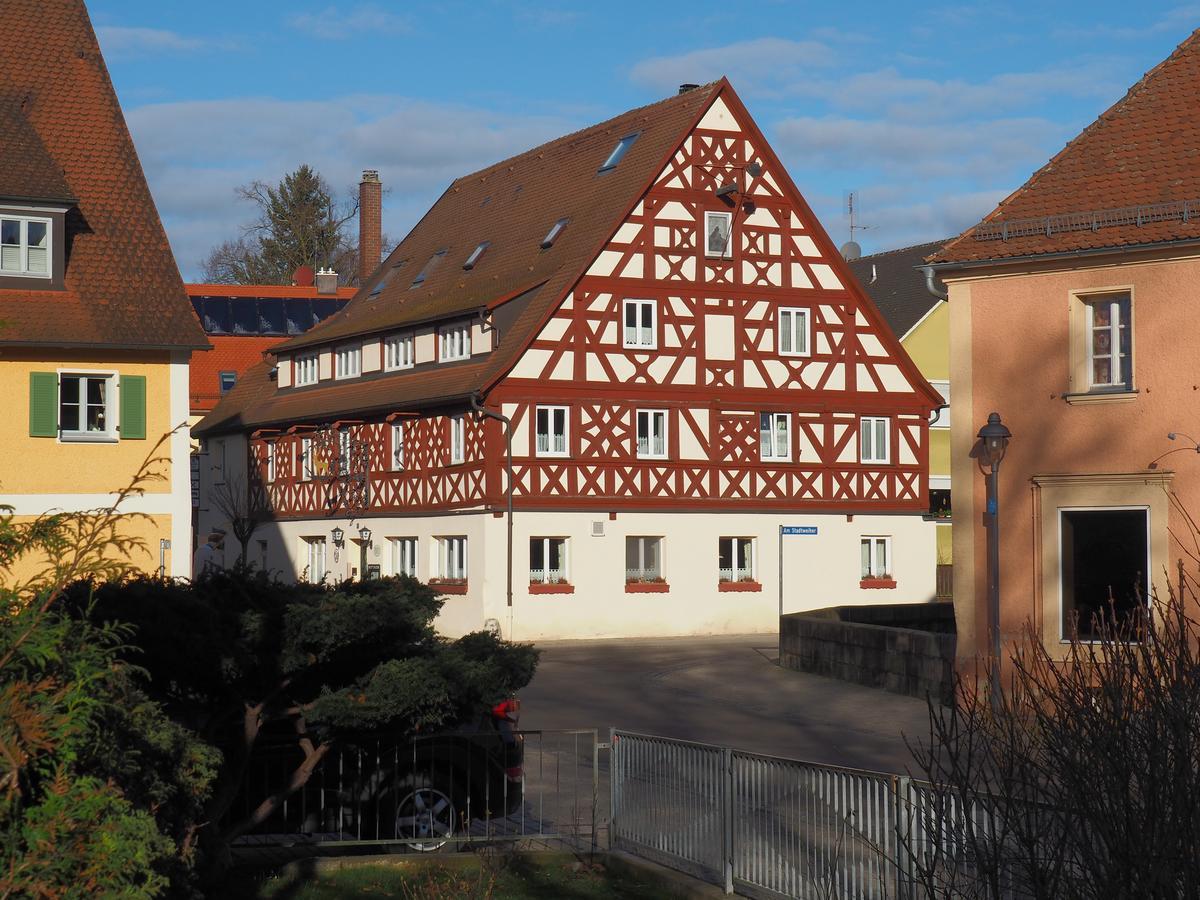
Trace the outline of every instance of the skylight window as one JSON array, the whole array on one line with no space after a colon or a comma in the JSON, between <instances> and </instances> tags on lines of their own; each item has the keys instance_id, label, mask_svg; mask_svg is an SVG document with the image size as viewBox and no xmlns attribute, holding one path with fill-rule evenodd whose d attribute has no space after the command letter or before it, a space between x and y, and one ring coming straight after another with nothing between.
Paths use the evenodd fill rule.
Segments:
<instances>
[{"instance_id":1,"label":"skylight window","mask_svg":"<svg viewBox=\"0 0 1200 900\"><path fill-rule=\"evenodd\" d=\"M641 132L637 132L625 136L620 139L599 170L599 172L604 172L615 168L639 136Z\"/></svg>"},{"instance_id":2,"label":"skylight window","mask_svg":"<svg viewBox=\"0 0 1200 900\"><path fill-rule=\"evenodd\" d=\"M372 298L376 297L383 291L387 284L388 280L388 276L386 274L374 287L368 296Z\"/></svg>"},{"instance_id":3,"label":"skylight window","mask_svg":"<svg viewBox=\"0 0 1200 900\"><path fill-rule=\"evenodd\" d=\"M438 265L447 252L447 248L442 248L434 253L413 281L410 287L415 287L423 283Z\"/></svg>"},{"instance_id":4,"label":"skylight window","mask_svg":"<svg viewBox=\"0 0 1200 900\"><path fill-rule=\"evenodd\" d=\"M468 271L474 268L478 261L490 246L490 241L483 241L477 245L462 266L463 269Z\"/></svg>"},{"instance_id":5,"label":"skylight window","mask_svg":"<svg viewBox=\"0 0 1200 900\"><path fill-rule=\"evenodd\" d=\"M564 217L556 221L539 246L543 249L550 249L570 219Z\"/></svg>"}]
</instances>

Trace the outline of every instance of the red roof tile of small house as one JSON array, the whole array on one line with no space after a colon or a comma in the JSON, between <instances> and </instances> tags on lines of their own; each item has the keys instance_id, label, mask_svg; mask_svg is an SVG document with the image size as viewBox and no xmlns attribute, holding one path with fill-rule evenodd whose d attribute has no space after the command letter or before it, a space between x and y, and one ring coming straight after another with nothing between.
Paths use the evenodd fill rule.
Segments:
<instances>
[{"instance_id":1,"label":"red roof tile of small house","mask_svg":"<svg viewBox=\"0 0 1200 900\"><path fill-rule=\"evenodd\" d=\"M962 263L1056 253L1074 253L1165 242L1200 241L1200 32L1196 31L1120 99L980 222L928 258L933 263ZM1010 233L1032 231L1003 239L1006 224Z\"/></svg>"},{"instance_id":2,"label":"red roof tile of small house","mask_svg":"<svg viewBox=\"0 0 1200 900\"><path fill-rule=\"evenodd\" d=\"M5 0L0 5L0 34L5 44L0 59L0 155L5 161L0 187L6 196L49 201L75 200L66 219L68 249L64 290L0 289L0 344L142 348L206 348L208 344L186 294L82 0Z\"/></svg>"},{"instance_id":3,"label":"red roof tile of small house","mask_svg":"<svg viewBox=\"0 0 1200 900\"><path fill-rule=\"evenodd\" d=\"M213 347L212 352L197 354L192 357L189 376L190 384L190 407L193 414L208 412L214 408L222 395L220 389L220 372L235 372L239 381L245 372L263 361L263 353L287 339L282 336L267 337L252 335L211 335L209 339Z\"/></svg>"}]
</instances>

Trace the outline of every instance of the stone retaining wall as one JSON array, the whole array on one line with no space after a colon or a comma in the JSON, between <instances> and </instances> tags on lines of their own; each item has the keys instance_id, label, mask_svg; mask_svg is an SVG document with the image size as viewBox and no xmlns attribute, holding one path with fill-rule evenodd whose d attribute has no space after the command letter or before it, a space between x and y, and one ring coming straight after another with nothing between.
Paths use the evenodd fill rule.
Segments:
<instances>
[{"instance_id":1,"label":"stone retaining wall","mask_svg":"<svg viewBox=\"0 0 1200 900\"><path fill-rule=\"evenodd\" d=\"M953 700L953 677L956 642L952 602L836 607L785 615L780 622L780 666L919 697L930 696L947 704Z\"/></svg>"}]
</instances>

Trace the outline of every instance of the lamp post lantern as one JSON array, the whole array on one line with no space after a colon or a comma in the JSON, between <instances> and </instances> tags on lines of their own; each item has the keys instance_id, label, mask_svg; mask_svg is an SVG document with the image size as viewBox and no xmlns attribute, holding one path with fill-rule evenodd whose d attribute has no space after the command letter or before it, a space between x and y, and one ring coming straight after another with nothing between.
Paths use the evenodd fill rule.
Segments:
<instances>
[{"instance_id":1,"label":"lamp post lantern","mask_svg":"<svg viewBox=\"0 0 1200 900\"><path fill-rule=\"evenodd\" d=\"M1004 425L998 413L991 412L986 423L978 432L980 443L980 462L990 468L987 474L987 511L989 524L988 545L988 565L989 573L988 596L988 613L991 648L990 687L992 708L996 709L999 703L1001 687L1001 648L999 582L999 523L998 500L998 472L1012 434Z\"/></svg>"},{"instance_id":2,"label":"lamp post lantern","mask_svg":"<svg viewBox=\"0 0 1200 900\"><path fill-rule=\"evenodd\" d=\"M359 576L360 580L367 580L367 552L371 544L372 533L370 528L364 525L359 529L360 549L360 561Z\"/></svg>"}]
</instances>

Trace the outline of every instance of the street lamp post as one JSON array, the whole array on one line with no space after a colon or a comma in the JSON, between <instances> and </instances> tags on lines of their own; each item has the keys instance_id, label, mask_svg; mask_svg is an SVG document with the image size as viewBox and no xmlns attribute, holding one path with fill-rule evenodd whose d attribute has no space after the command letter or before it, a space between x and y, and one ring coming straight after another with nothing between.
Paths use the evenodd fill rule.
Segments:
<instances>
[{"instance_id":1,"label":"street lamp post","mask_svg":"<svg viewBox=\"0 0 1200 900\"><path fill-rule=\"evenodd\" d=\"M987 511L989 518L988 553L989 584L988 589L988 613L991 644L990 690L993 710L997 708L1001 693L1001 647L999 581L999 521L998 498L998 472L1012 434L1002 423L998 413L992 412L979 432L981 462L989 467L987 486Z\"/></svg>"},{"instance_id":2,"label":"street lamp post","mask_svg":"<svg viewBox=\"0 0 1200 900\"><path fill-rule=\"evenodd\" d=\"M359 531L360 545L360 580L366 580L367 576L367 552L371 544L372 533L370 528L366 526L362 526Z\"/></svg>"}]
</instances>

